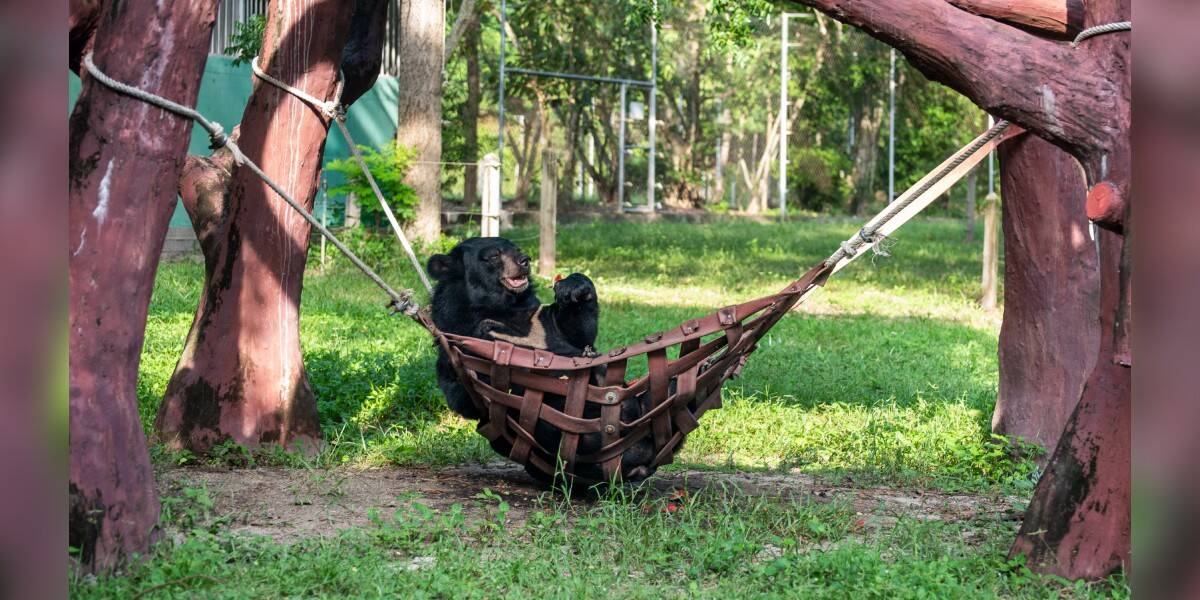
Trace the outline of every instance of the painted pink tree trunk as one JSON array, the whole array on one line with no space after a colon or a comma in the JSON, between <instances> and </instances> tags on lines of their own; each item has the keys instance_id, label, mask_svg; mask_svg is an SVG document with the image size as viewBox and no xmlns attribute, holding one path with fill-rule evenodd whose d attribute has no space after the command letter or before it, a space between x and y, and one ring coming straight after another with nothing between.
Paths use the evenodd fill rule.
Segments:
<instances>
[{"instance_id":1,"label":"painted pink tree trunk","mask_svg":"<svg viewBox=\"0 0 1200 600\"><path fill-rule=\"evenodd\" d=\"M796 4L810 5L899 49L913 66L930 78L956 89L996 116L1008 119L1073 155L1081 163L1089 189L1088 215L1103 228L1101 259L1100 343L1080 399L1039 483L1012 553L1028 557L1031 567L1073 578L1095 578L1129 565L1129 419L1131 354L1129 350L1130 264L1121 253L1128 232L1130 211L1131 49L1129 33L1115 33L1089 39L1078 46L1025 31L1012 24L965 12L942 0L796 0ZM1130 0L1096 0L1083 4L1083 27L1130 20Z\"/></svg>"},{"instance_id":2,"label":"painted pink tree trunk","mask_svg":"<svg viewBox=\"0 0 1200 600\"><path fill-rule=\"evenodd\" d=\"M237 168L225 151L208 158L191 157L179 189L199 237L206 262L206 283L191 330L155 422L158 433L168 446L203 453L227 439L252 448L271 443L310 449L321 440L315 396L305 371L299 336L300 301L310 233L310 225L248 169ZM351 102L368 89L378 73L384 2L369 0L325 2L309 0L276 0L270 4L265 38L259 62L267 73L320 99L334 99L339 68L346 76L343 102ZM297 200L312 210L329 121L315 109L275 86L259 81L248 103L238 133L241 150ZM349 35L353 15L355 35Z\"/></svg>"},{"instance_id":3,"label":"painted pink tree trunk","mask_svg":"<svg viewBox=\"0 0 1200 600\"><path fill-rule=\"evenodd\" d=\"M1098 307L1099 287L1096 245L1089 234L1089 224L1084 213L1086 185L1075 159L1039 137L1024 135L1005 141L998 149L1001 178L1005 264L1004 315L999 342L999 391L992 421L992 432L1034 443L1052 452L1080 396L1085 379L1095 362L1099 337Z\"/></svg>"},{"instance_id":4,"label":"painted pink tree trunk","mask_svg":"<svg viewBox=\"0 0 1200 600\"><path fill-rule=\"evenodd\" d=\"M1130 468L1131 462L1130 357L1123 346L1128 324L1128 280L1121 277L1121 271L1128 269L1128 248L1124 236L1101 229L1101 260L1100 341L1098 358L1036 491L1010 555L1026 557L1032 568L1072 578L1100 578L1130 565Z\"/></svg>"},{"instance_id":5,"label":"painted pink tree trunk","mask_svg":"<svg viewBox=\"0 0 1200 600\"><path fill-rule=\"evenodd\" d=\"M69 160L70 408L69 542L85 570L113 569L132 554L148 550L159 512L144 432L139 418L136 384L147 311L159 256L176 199L175 189L192 129L191 122L105 88L84 73L82 91L70 120ZM103 5L94 39L96 65L113 77L186 105L194 105L206 57L216 0L190 0L167 3L131 0Z\"/></svg>"}]
</instances>

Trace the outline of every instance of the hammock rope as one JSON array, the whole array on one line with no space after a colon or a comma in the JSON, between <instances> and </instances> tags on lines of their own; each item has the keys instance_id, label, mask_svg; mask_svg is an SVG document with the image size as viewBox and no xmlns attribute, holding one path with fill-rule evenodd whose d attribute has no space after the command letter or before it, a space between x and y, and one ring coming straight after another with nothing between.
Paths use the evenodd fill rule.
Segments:
<instances>
[{"instance_id":1,"label":"hammock rope","mask_svg":"<svg viewBox=\"0 0 1200 600\"><path fill-rule=\"evenodd\" d=\"M390 299L388 305L393 312L413 316L419 309L410 290L398 292L385 281L285 190L273 180L253 161L246 157L237 144L224 131L220 124L209 120L196 110L182 105L111 78L93 63L93 55L90 51L83 57L82 62L90 76L112 90L138 99L200 124L208 132L211 142L210 147L215 150L224 147L229 149L237 165L247 167L344 255L366 276L379 287Z\"/></svg>"},{"instance_id":2,"label":"hammock rope","mask_svg":"<svg viewBox=\"0 0 1200 600\"><path fill-rule=\"evenodd\" d=\"M738 375L762 336L797 304L868 247L874 249L980 161L982 150L990 151L1008 131L1021 129L1001 120L923 178L841 244L835 252L778 293L720 309L704 317L690 319L672 329L649 334L641 342L592 357L564 356L507 342L454 335L438 330L428 310L419 308L411 290L397 292L247 157L221 127L195 110L115 80L96 67L89 52L82 61L89 75L109 88L197 122L209 133L213 149L228 147L238 165L247 166L390 297L390 309L409 316L426 329L449 358L459 380L481 416L477 429L498 451L537 474L549 477L559 473L586 482L615 482L626 476L641 477L669 461L705 412L721 405L721 389L726 381ZM336 123L426 289L433 292L428 278L345 125L346 111L340 100L342 85L340 76L334 100L323 101L267 74L253 61L254 75L310 105L323 117ZM626 451L648 444L653 448L652 460L634 465L622 465ZM646 359L646 374L628 381L626 375L631 360ZM556 447L546 447L537 424L549 425L559 436ZM622 419L622 412L631 402L642 410L630 420Z\"/></svg>"}]
</instances>

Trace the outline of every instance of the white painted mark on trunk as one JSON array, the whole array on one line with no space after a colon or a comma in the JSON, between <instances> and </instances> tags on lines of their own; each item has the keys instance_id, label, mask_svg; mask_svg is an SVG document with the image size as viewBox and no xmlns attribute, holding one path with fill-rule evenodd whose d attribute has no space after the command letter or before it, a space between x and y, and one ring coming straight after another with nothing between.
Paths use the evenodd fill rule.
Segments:
<instances>
[{"instance_id":1,"label":"white painted mark on trunk","mask_svg":"<svg viewBox=\"0 0 1200 600\"><path fill-rule=\"evenodd\" d=\"M72 254L72 256L78 256L83 249L85 244L87 231L85 227L81 232L79 243L76 249Z\"/></svg>"},{"instance_id":2,"label":"white painted mark on trunk","mask_svg":"<svg viewBox=\"0 0 1200 600\"><path fill-rule=\"evenodd\" d=\"M107 215L108 206L110 191L110 182L114 163L114 159L110 159L107 165L105 173L99 185L98 196L98 203L92 214L98 226L103 225Z\"/></svg>"},{"instance_id":3,"label":"white painted mark on trunk","mask_svg":"<svg viewBox=\"0 0 1200 600\"><path fill-rule=\"evenodd\" d=\"M1057 116L1056 97L1052 89L1048 85L1044 84L1040 87L1042 107L1048 118L1051 131L1061 134L1063 130L1061 123Z\"/></svg>"}]
</instances>

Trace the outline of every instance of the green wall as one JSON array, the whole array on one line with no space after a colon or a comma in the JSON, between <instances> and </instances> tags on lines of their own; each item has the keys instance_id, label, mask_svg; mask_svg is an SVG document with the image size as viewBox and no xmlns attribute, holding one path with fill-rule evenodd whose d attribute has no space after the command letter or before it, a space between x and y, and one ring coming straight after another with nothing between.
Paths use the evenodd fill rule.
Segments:
<instances>
[{"instance_id":1,"label":"green wall","mask_svg":"<svg viewBox=\"0 0 1200 600\"><path fill-rule=\"evenodd\" d=\"M252 74L248 64L233 66L231 58L210 54L202 79L197 107L200 112L229 131L239 122L245 105L252 90ZM383 147L394 137L397 124L398 85L396 78L381 76L374 87L351 107L347 122L348 128L359 146ZM325 161L348 157L349 151L340 133L332 127L324 156ZM188 153L204 155L211 152L207 133L197 125L193 129ZM72 109L81 88L80 79L73 73L69 72L68 114ZM188 217L181 204L176 207L170 226L190 228ZM328 182L330 187L340 183L338 174L330 173ZM319 192L315 214L320 215L324 198ZM335 198L330 205L338 203Z\"/></svg>"}]
</instances>

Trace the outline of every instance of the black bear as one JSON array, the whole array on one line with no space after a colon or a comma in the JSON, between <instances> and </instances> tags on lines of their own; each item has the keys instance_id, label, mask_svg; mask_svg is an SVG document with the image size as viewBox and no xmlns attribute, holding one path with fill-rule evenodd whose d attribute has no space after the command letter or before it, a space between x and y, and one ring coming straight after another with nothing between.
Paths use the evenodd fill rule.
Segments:
<instances>
[{"instance_id":1,"label":"black bear","mask_svg":"<svg viewBox=\"0 0 1200 600\"><path fill-rule=\"evenodd\" d=\"M432 319L438 328L448 333L488 339L501 339L519 345L547 350L563 356L591 356L598 328L599 308L595 285L584 274L575 273L554 283L555 303L541 305L530 277L530 258L506 238L475 238L464 240L447 254L434 255L428 260L427 270L436 282L432 302ZM452 411L471 419L486 419L487 415L480 414L459 381L448 357L440 348L437 364L438 383ZM652 443L645 439L622 454L622 472L627 480L641 480L651 473L647 467L654 454ZM539 423L534 434L541 446L548 449L557 448L562 434L544 423ZM622 405L622 421L629 422L644 414L643 399L637 398ZM583 454L599 450L599 435L582 435L578 452ZM497 452L506 456L510 449L501 437L492 445ZM544 481L553 474L538 472L527 466L531 474ZM563 398L546 398L547 403L562 409ZM599 473L580 473L594 479L600 479ZM584 418L598 417L588 412Z\"/></svg>"}]
</instances>

